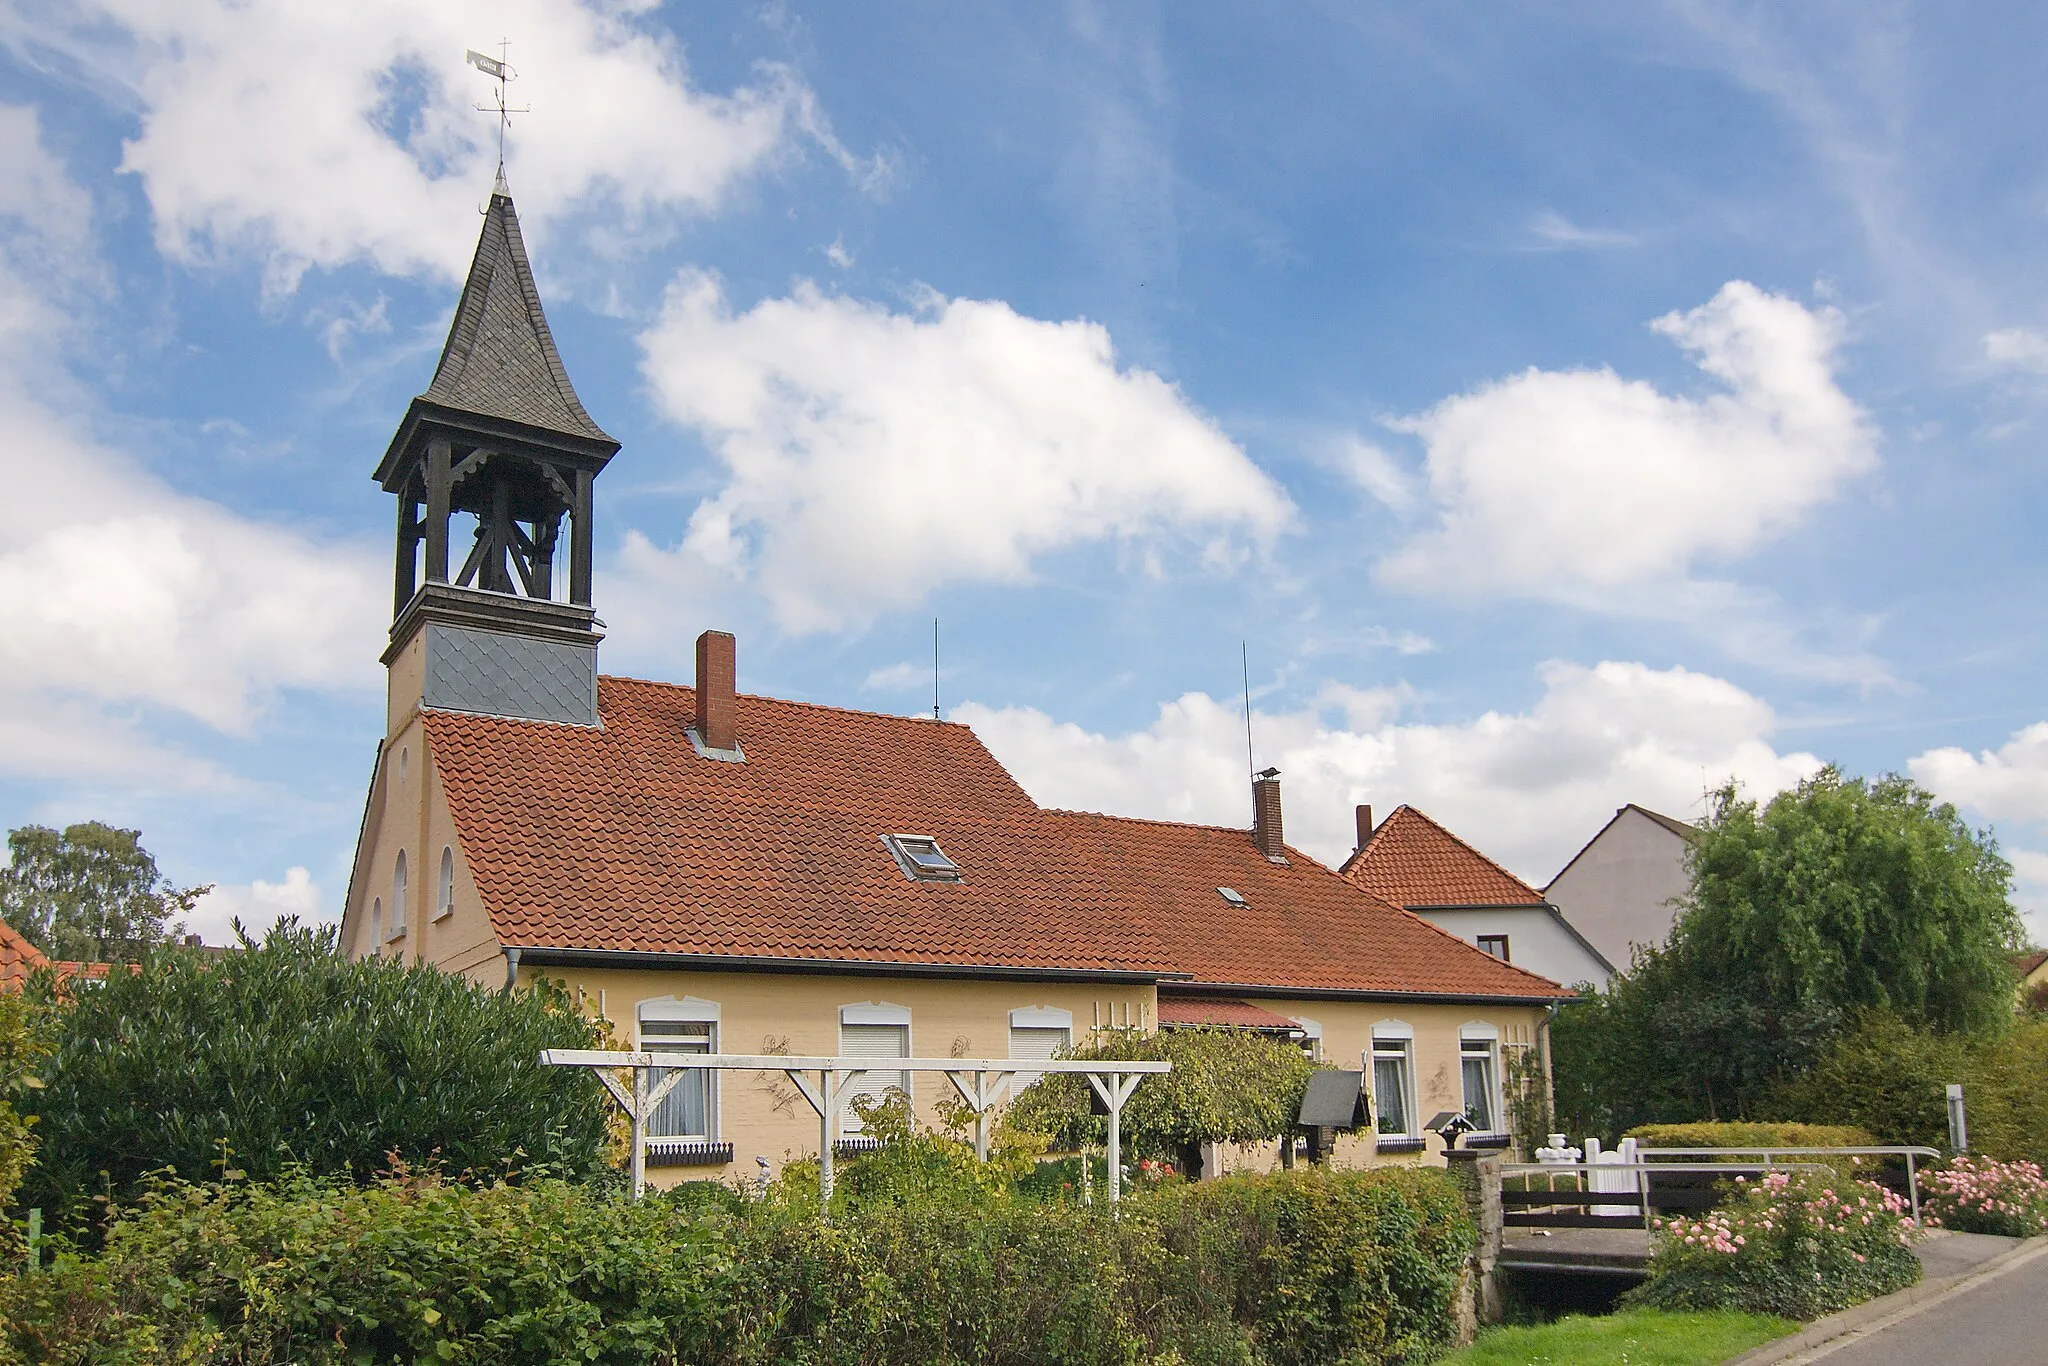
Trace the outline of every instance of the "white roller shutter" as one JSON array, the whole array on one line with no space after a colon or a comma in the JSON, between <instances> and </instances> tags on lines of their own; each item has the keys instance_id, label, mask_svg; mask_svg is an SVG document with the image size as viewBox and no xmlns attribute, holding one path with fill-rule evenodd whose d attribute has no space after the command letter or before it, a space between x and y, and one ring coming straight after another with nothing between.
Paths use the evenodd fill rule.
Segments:
<instances>
[{"instance_id":1,"label":"white roller shutter","mask_svg":"<svg viewBox=\"0 0 2048 1366\"><path fill-rule=\"evenodd\" d=\"M1013 1060L1048 1061L1070 1044L1071 1032L1069 1028L1013 1025L1010 1030L1009 1057ZM1019 1070L1011 1085L1012 1095L1040 1078L1044 1074Z\"/></svg>"},{"instance_id":2,"label":"white roller shutter","mask_svg":"<svg viewBox=\"0 0 2048 1366\"><path fill-rule=\"evenodd\" d=\"M909 1057L909 1026L904 1024L841 1023L841 1055L850 1058L891 1059ZM856 1095L880 1096L892 1086L910 1095L910 1073L898 1070L885 1071L878 1070L865 1073L848 1093L840 1117L842 1133L857 1133L863 1128L858 1118L850 1109L852 1101Z\"/></svg>"}]
</instances>

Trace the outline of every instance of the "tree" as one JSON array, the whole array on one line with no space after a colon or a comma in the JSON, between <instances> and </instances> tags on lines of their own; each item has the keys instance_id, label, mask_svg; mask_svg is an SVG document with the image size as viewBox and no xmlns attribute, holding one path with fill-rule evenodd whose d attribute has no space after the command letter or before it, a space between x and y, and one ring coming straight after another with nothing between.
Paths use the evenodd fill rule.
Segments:
<instances>
[{"instance_id":1,"label":"tree","mask_svg":"<svg viewBox=\"0 0 2048 1366\"><path fill-rule=\"evenodd\" d=\"M172 920L189 911L210 886L179 889L160 873L153 856L140 844L140 833L95 821L74 824L61 831L33 824L9 831L10 864L0 871L0 917L48 956L59 961L128 961L182 929Z\"/></svg>"},{"instance_id":2,"label":"tree","mask_svg":"<svg viewBox=\"0 0 2048 1366\"><path fill-rule=\"evenodd\" d=\"M1724 786L1690 855L1692 887L1666 945L1643 951L1605 993L1564 1007L1553 1033L1560 1113L1609 1135L1638 1124L1762 1117L1784 1085L1814 1064L1866 1012L1881 1011L1915 1029L1980 1036L2006 1027L2013 1016L2009 952L2020 940L2020 923L2008 897L2011 871L1988 832L1971 831L1954 810L1903 778L1847 779L1831 767L1761 806Z\"/></svg>"},{"instance_id":3,"label":"tree","mask_svg":"<svg viewBox=\"0 0 2048 1366\"><path fill-rule=\"evenodd\" d=\"M164 949L148 951L136 972L115 971L99 984L71 986L45 971L31 986L57 1008L53 1051L41 1070L45 1085L23 1103L36 1116L40 1153L21 1197L74 1223L96 1194L131 1195L147 1173L169 1168L190 1181L217 1178L226 1166L261 1181L299 1163L312 1172L368 1179L397 1160L489 1177L542 1165L560 1175L585 1176L601 1164L609 1110L599 1083L586 1069L543 1067L538 1056L543 1047L598 1047L604 1027L581 1014L558 986L506 993L427 967L372 958L351 964L336 951L334 932L280 920L260 945L244 937L239 951L215 958Z\"/></svg>"},{"instance_id":4,"label":"tree","mask_svg":"<svg viewBox=\"0 0 2048 1366\"><path fill-rule=\"evenodd\" d=\"M1170 1158L1192 1172L1198 1166L1200 1145L1211 1142L1240 1143L1275 1139L1293 1131L1314 1063L1295 1045L1261 1035L1225 1029L1170 1029L1146 1036L1134 1031L1109 1031L1061 1056L1090 1061L1168 1060L1174 1065L1168 1074L1145 1076L1122 1111L1121 1131L1133 1154ZM1091 1113L1089 1082L1079 1074L1048 1074L1022 1091L1008 1117L1015 1127L1042 1132L1067 1145L1106 1141L1105 1121Z\"/></svg>"}]
</instances>

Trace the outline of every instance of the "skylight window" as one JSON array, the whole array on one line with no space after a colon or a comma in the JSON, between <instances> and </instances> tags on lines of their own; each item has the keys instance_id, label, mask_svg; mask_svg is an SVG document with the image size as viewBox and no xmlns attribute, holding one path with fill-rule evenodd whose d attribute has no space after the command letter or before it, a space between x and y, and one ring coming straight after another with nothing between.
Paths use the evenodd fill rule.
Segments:
<instances>
[{"instance_id":1,"label":"skylight window","mask_svg":"<svg viewBox=\"0 0 2048 1366\"><path fill-rule=\"evenodd\" d=\"M1234 907L1248 907L1248 900L1234 888L1220 886L1215 889L1225 902Z\"/></svg>"},{"instance_id":2,"label":"skylight window","mask_svg":"<svg viewBox=\"0 0 2048 1366\"><path fill-rule=\"evenodd\" d=\"M906 834L893 834L884 837L884 842L906 876L913 880L960 881L962 876L959 866L943 852L935 839L929 836Z\"/></svg>"}]
</instances>

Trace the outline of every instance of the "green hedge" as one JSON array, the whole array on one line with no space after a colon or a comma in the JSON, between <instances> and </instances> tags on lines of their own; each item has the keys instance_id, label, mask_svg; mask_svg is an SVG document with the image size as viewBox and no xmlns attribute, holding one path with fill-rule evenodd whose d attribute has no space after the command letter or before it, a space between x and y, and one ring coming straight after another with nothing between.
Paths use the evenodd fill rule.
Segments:
<instances>
[{"instance_id":1,"label":"green hedge","mask_svg":"<svg viewBox=\"0 0 2048 1366\"><path fill-rule=\"evenodd\" d=\"M1640 1147L1651 1148L1769 1147L1836 1147L1877 1146L1877 1141L1869 1131L1853 1126L1797 1123L1701 1122L1694 1123L1641 1125L1627 1131L1626 1136L1636 1138Z\"/></svg>"},{"instance_id":2,"label":"green hedge","mask_svg":"<svg viewBox=\"0 0 2048 1366\"><path fill-rule=\"evenodd\" d=\"M587 1186L549 1179L477 1188L415 1175L357 1186L295 1174L273 1184L165 1185L118 1215L99 1256L63 1253L50 1268L16 1277L8 1291L13 1345L28 1361L553 1361L888 1366L892 1363L1210 1363L1239 1366L1425 1361L1452 1340L1459 1279L1474 1238L1457 1190L1441 1171L1304 1172L1165 1186L1125 1202L1120 1213L1004 1197L979 1206L879 1204L824 1224L776 1201L742 1203L696 1191L632 1203Z\"/></svg>"}]
</instances>

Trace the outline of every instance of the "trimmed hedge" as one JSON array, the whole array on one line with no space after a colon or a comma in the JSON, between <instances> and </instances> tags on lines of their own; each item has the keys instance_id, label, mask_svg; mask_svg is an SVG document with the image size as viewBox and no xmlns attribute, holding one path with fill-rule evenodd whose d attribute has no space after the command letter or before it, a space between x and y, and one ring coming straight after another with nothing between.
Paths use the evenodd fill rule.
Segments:
<instances>
[{"instance_id":1,"label":"trimmed hedge","mask_svg":"<svg viewBox=\"0 0 2048 1366\"><path fill-rule=\"evenodd\" d=\"M1641 1125L1627 1131L1625 1136L1637 1138L1640 1148L1762 1147L1836 1147L1877 1146L1877 1140L1866 1130L1854 1126L1795 1123L1702 1122L1682 1124Z\"/></svg>"},{"instance_id":2,"label":"trimmed hedge","mask_svg":"<svg viewBox=\"0 0 2048 1366\"><path fill-rule=\"evenodd\" d=\"M892 1363L1209 1363L1240 1366L1425 1361L1453 1339L1459 1284L1474 1238L1459 1192L1443 1172L1400 1170L1356 1173L1301 1172L1159 1187L1108 1211L1001 1198L980 1206L879 1204L824 1224L773 1200L743 1204L700 1191L633 1202L559 1179L470 1187L424 1175L388 1177L363 1187L296 1174L273 1184L163 1185L117 1215L100 1256L62 1253L52 1267L15 1278L7 1292L13 1346L30 1361L477 1361L888 1366Z\"/></svg>"}]
</instances>

